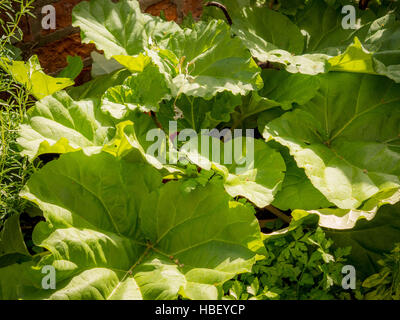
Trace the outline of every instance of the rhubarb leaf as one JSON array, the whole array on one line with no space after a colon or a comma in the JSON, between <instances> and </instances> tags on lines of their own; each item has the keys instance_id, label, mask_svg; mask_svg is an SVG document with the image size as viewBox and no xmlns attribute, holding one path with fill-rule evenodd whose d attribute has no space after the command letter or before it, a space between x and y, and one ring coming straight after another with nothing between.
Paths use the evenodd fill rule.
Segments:
<instances>
[{"instance_id":1,"label":"rhubarb leaf","mask_svg":"<svg viewBox=\"0 0 400 320\"><path fill-rule=\"evenodd\" d=\"M264 138L268 140L272 139L289 148L291 154L299 167L303 169L313 185L331 202L341 209L356 209L366 200L373 198L383 200L380 195L391 196L400 188L400 155L398 150L400 126L399 87L392 81L383 77L359 74L343 73L330 73L321 76L321 88L319 93L314 99L291 112L287 112L277 119L265 124Z\"/></svg>"},{"instance_id":2,"label":"rhubarb leaf","mask_svg":"<svg viewBox=\"0 0 400 320\"><path fill-rule=\"evenodd\" d=\"M51 153L62 153L71 152L83 149L88 154L100 152L104 144L108 142L113 137L115 130L111 121L103 114L97 101L91 100L77 101L73 101L69 95L62 90L37 102L35 106L27 111L26 119L20 127L17 141L22 149L21 154L28 156L31 160L42 154Z\"/></svg>"},{"instance_id":3,"label":"rhubarb leaf","mask_svg":"<svg viewBox=\"0 0 400 320\"><path fill-rule=\"evenodd\" d=\"M176 299L179 294L190 299L216 299L218 295L217 287L239 273L249 272L256 258L256 252L263 248L258 223L251 208L231 201L221 186L213 185L199 188L189 193L182 191L182 182L171 182L160 188L161 178L157 171L148 165L128 162L103 153L88 157L81 152L65 154L58 160L50 163L31 177L21 195L34 202L43 210L46 221L38 224L34 230L33 239L36 244L49 250L49 254L41 259L38 265L28 271L37 287L21 292L22 297L33 299L41 298L58 299ZM42 290L40 269L45 265L52 265L56 270L56 289ZM85 200L85 206L80 205Z\"/></svg>"}]
</instances>

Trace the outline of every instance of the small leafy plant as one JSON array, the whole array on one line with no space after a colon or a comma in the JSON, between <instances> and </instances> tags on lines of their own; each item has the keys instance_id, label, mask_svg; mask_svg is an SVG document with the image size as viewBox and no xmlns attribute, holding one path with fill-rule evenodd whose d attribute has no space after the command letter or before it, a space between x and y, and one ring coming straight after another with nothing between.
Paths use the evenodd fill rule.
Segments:
<instances>
[{"instance_id":1,"label":"small leafy plant","mask_svg":"<svg viewBox=\"0 0 400 320\"><path fill-rule=\"evenodd\" d=\"M280 299L289 300L299 299L304 300L324 300L338 298L344 293L341 282L343 277L342 271L352 247L332 249L333 241L326 238L325 234L321 228L311 228L300 225L283 235L273 235L268 237L265 243L267 251L267 258L258 262L254 265L251 273L241 274L234 280L229 281L224 284L225 299L242 300L276 300Z\"/></svg>"},{"instance_id":2,"label":"small leafy plant","mask_svg":"<svg viewBox=\"0 0 400 320\"><path fill-rule=\"evenodd\" d=\"M400 287L399 283L400 279L400 245L398 242L393 249L390 254L385 254L385 258L378 261L379 265L381 266L381 270L377 273L368 277L362 284L362 286L366 292L365 295L365 299L372 300L400 300Z\"/></svg>"}]
</instances>

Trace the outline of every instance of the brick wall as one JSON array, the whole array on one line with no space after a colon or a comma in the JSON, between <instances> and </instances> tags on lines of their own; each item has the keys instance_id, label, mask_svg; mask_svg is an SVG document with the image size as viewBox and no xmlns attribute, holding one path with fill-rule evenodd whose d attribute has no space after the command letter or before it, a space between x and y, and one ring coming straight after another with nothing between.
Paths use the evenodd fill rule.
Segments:
<instances>
[{"instance_id":1,"label":"brick wall","mask_svg":"<svg viewBox=\"0 0 400 320\"><path fill-rule=\"evenodd\" d=\"M78 84L87 81L90 77L91 62L90 54L96 47L92 44L82 44L80 38L79 29L71 27L71 16L73 7L78 3L85 0L38 0L33 3L35 8L33 12L37 19L29 17L24 19L21 26L24 33L23 42L16 44L22 49L25 60L34 54L37 54L41 64L46 73L55 74L66 66L66 57L69 55L77 55L81 56L84 62L84 70L78 78ZM190 11L194 17L199 17L201 13L201 7L202 0L139 0L142 10L153 15L159 15L162 10L168 20L174 20L178 22ZM43 6L49 4L53 5L56 10L56 30L43 30L41 25L42 17L41 11Z\"/></svg>"}]
</instances>

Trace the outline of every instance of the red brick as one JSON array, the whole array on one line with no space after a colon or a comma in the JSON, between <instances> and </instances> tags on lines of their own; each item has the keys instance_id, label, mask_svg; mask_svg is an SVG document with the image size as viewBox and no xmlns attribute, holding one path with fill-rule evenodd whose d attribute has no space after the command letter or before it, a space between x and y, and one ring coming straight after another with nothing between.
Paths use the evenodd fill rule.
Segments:
<instances>
[{"instance_id":1,"label":"red brick","mask_svg":"<svg viewBox=\"0 0 400 320\"><path fill-rule=\"evenodd\" d=\"M90 54L95 48L94 44L82 44L81 41L80 35L76 33L64 38L33 50L33 53L38 55L39 60L43 68L46 73L52 73L57 71L63 68L68 64L66 59L68 55L74 56L76 55L80 56L84 59L90 57Z\"/></svg>"},{"instance_id":2,"label":"red brick","mask_svg":"<svg viewBox=\"0 0 400 320\"><path fill-rule=\"evenodd\" d=\"M182 12L183 10L183 15L187 15L191 11L194 18L198 18L201 16L202 12L202 6L203 1L201 0L183 0L183 5Z\"/></svg>"}]
</instances>

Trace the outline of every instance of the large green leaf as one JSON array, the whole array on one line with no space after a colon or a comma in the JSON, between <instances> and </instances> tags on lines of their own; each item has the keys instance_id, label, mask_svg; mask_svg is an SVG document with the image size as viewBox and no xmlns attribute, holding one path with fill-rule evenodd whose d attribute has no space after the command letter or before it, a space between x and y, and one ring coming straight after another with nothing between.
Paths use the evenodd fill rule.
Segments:
<instances>
[{"instance_id":1,"label":"large green leaf","mask_svg":"<svg viewBox=\"0 0 400 320\"><path fill-rule=\"evenodd\" d=\"M282 70L264 69L261 74L265 86L257 92L253 92L242 99L242 103L232 116L233 120L232 127L255 127L255 120L253 125L249 123L252 119L258 117L258 114L276 107L280 107L285 110L289 110L296 104L304 104L313 98L317 93L320 86L318 78L313 76L301 74L292 74Z\"/></svg>"},{"instance_id":2,"label":"large green leaf","mask_svg":"<svg viewBox=\"0 0 400 320\"><path fill-rule=\"evenodd\" d=\"M274 51L283 48L294 55L302 54L304 47L304 38L299 29L291 20L282 14L275 11L264 8L255 8L245 7L239 16L234 18L232 28L234 33L239 36L244 43L251 51L254 56L261 61L270 61Z\"/></svg>"},{"instance_id":3,"label":"large green leaf","mask_svg":"<svg viewBox=\"0 0 400 320\"><path fill-rule=\"evenodd\" d=\"M166 175L170 173L178 172L182 173L182 169L173 164L171 166L168 162L169 154L169 146L168 135L162 129L158 128L153 118L147 114L136 111L129 114L124 121L119 122L116 126L116 133L113 139L104 146L102 150L111 154L118 158L131 162L139 163L147 163L159 170L161 174Z\"/></svg>"},{"instance_id":4,"label":"large green leaf","mask_svg":"<svg viewBox=\"0 0 400 320\"><path fill-rule=\"evenodd\" d=\"M342 24L343 16L339 8L331 6L323 1L315 0L309 1L304 9L298 11L292 21L282 13L264 8L254 8L246 7L239 13L234 16L232 30L248 47L254 57L261 61L276 63L283 66L288 71L293 73L297 72L314 75L326 71L326 61L329 57L341 54L357 35L364 36L369 25L376 15L369 11L357 11L358 20L355 29L343 29Z\"/></svg>"},{"instance_id":5,"label":"large green leaf","mask_svg":"<svg viewBox=\"0 0 400 320\"><path fill-rule=\"evenodd\" d=\"M106 91L103 97L103 105L110 104L110 107L104 106L102 107L113 109L114 104L123 105L129 110L134 110L138 108L141 111L145 112L154 111L158 111L159 107L159 104L162 100L171 98L169 89L167 86L165 76L161 74L157 66L148 63L142 72L136 73L126 79L122 85L116 86L111 88Z\"/></svg>"},{"instance_id":6,"label":"large green leaf","mask_svg":"<svg viewBox=\"0 0 400 320\"><path fill-rule=\"evenodd\" d=\"M120 85L125 81L125 79L131 75L131 71L124 69L119 69L108 74L104 74L97 77L92 80L87 82L81 86L69 88L67 91L70 96L75 100L96 99L100 100L102 96L109 88Z\"/></svg>"},{"instance_id":7,"label":"large green leaf","mask_svg":"<svg viewBox=\"0 0 400 320\"><path fill-rule=\"evenodd\" d=\"M398 82L400 81L400 54L398 48L400 24L394 13L390 12L378 18L372 10L356 10L356 23L353 28L343 28L342 23L344 16L341 12L342 4L325 1L314 0L309 2L299 10L292 12L293 17L290 21L285 15L265 8L254 8L246 7L241 10L235 10L232 28L259 61L277 63L283 66L288 72L312 74L322 73L330 70L368 73L384 75ZM286 26L281 30L275 30L283 25ZM317 21L314 17L320 17Z\"/></svg>"},{"instance_id":8,"label":"large green leaf","mask_svg":"<svg viewBox=\"0 0 400 320\"><path fill-rule=\"evenodd\" d=\"M236 202L228 202L228 197L221 186L212 186L200 187L188 194L182 192L182 183L169 183L158 192L151 195L141 212L142 226L144 233L150 236L150 242L157 241L159 247L179 262L186 279L186 285L180 293L189 298L202 299L215 299L217 295L214 285L221 284L235 275L250 269L255 257L253 252L257 252L263 247L260 236L258 223L250 209ZM172 217L168 208L174 208ZM153 203L158 204L155 210Z\"/></svg>"},{"instance_id":9,"label":"large green leaf","mask_svg":"<svg viewBox=\"0 0 400 320\"><path fill-rule=\"evenodd\" d=\"M95 0L88 2L83 2L74 7L72 17L72 24L76 27L80 27L82 40L85 43L94 42L97 48L104 51L104 55L108 59L115 55L137 55L142 52L152 41L159 41L181 30L179 26L174 22L165 22L160 18L141 13L138 1L134 0L125 0L115 3L110 0Z\"/></svg>"},{"instance_id":10,"label":"large green leaf","mask_svg":"<svg viewBox=\"0 0 400 320\"><path fill-rule=\"evenodd\" d=\"M27 270L33 265L33 261L29 261L21 264L15 264L9 265L5 267L1 266L0 269L0 300L16 300L20 298L22 293L22 284L28 285L32 283L31 278Z\"/></svg>"},{"instance_id":11,"label":"large green leaf","mask_svg":"<svg viewBox=\"0 0 400 320\"><path fill-rule=\"evenodd\" d=\"M309 74L315 74L323 72L325 68L325 56L320 54L306 55L301 55L304 50L305 40L299 28L283 14L264 8L243 8L241 15L234 17L233 21L232 30L243 42L249 49L254 57L263 62L271 62L280 64L285 66L286 70L293 73L299 72Z\"/></svg>"},{"instance_id":12,"label":"large green leaf","mask_svg":"<svg viewBox=\"0 0 400 320\"><path fill-rule=\"evenodd\" d=\"M379 209L383 205L388 204L392 205L400 201L400 191L393 193L391 190L386 192L382 192L378 197L372 198L367 201L358 209L354 209L324 208L316 210L312 210L306 211L310 214L313 214L319 217L319 226L337 230L346 230L354 228L358 220L363 219L370 221L370 220L374 219Z\"/></svg>"},{"instance_id":13,"label":"large green leaf","mask_svg":"<svg viewBox=\"0 0 400 320\"><path fill-rule=\"evenodd\" d=\"M320 87L319 79L316 77L300 74L291 74L287 72L270 69L266 69L262 71L262 76L264 83L264 87L257 93L262 97L267 98L275 104L272 106L280 106L285 110L291 109L294 104L305 104L316 95Z\"/></svg>"},{"instance_id":14,"label":"large green leaf","mask_svg":"<svg viewBox=\"0 0 400 320\"><path fill-rule=\"evenodd\" d=\"M369 28L376 17L372 10L360 10L356 7L356 23L353 28L343 28L342 21L345 15L341 13L343 6L339 5L331 5L327 1L311 0L304 9L298 12L294 19L295 24L306 34L307 43L304 53L323 53L332 56L339 54L345 50L348 45L352 42L355 36L363 40Z\"/></svg>"},{"instance_id":15,"label":"large green leaf","mask_svg":"<svg viewBox=\"0 0 400 320\"><path fill-rule=\"evenodd\" d=\"M92 77L97 77L103 75L112 73L115 71L123 68L123 66L118 63L115 59L107 59L103 56L105 55L100 54L95 51L91 52L91 57L93 61L92 65L91 74Z\"/></svg>"},{"instance_id":16,"label":"large green leaf","mask_svg":"<svg viewBox=\"0 0 400 320\"><path fill-rule=\"evenodd\" d=\"M78 101L73 101L69 95L62 90L37 102L35 106L28 110L26 118L20 128L18 142L22 149L22 155L27 155L31 160L41 154L50 153L64 153L83 149L86 153L99 152L105 143L111 139L115 131L113 125L101 111L98 102L92 100Z\"/></svg>"},{"instance_id":17,"label":"large green leaf","mask_svg":"<svg viewBox=\"0 0 400 320\"><path fill-rule=\"evenodd\" d=\"M73 85L74 81L69 78L55 78L47 75L43 72L39 62L38 57L34 54L26 63L22 61L9 61L4 59L0 59L0 67L12 75L15 80L25 86L29 92L37 99L41 99L58 91Z\"/></svg>"},{"instance_id":18,"label":"large green leaf","mask_svg":"<svg viewBox=\"0 0 400 320\"><path fill-rule=\"evenodd\" d=\"M330 70L335 71L342 71L362 73L376 74L374 70L374 63L373 59L372 54L367 51L362 45L358 38L356 36L354 43L348 47L344 53L329 59L328 61L330 65Z\"/></svg>"},{"instance_id":19,"label":"large green leaf","mask_svg":"<svg viewBox=\"0 0 400 320\"><path fill-rule=\"evenodd\" d=\"M280 154L268 146L265 142L249 137L235 137L231 140L227 139L224 143L214 137L203 135L198 138L192 139L181 148L181 154L186 156L191 162L206 170L213 169L220 172L224 178L224 186L227 193L233 197L240 196L245 197L259 207L262 208L270 204L273 200L276 193L280 188L284 177L285 164Z\"/></svg>"},{"instance_id":20,"label":"large green leaf","mask_svg":"<svg viewBox=\"0 0 400 320\"><path fill-rule=\"evenodd\" d=\"M157 116L165 131L167 131L169 126L169 121L176 119L178 128L178 130L187 129L193 129L197 132L199 132L203 129L210 129L214 128L219 124L225 122L229 122L231 113L233 112L235 108L241 104L241 96L237 95L236 96L228 92L224 92L218 94L211 99L207 100L200 98L181 95L178 99L174 100L165 101L161 106ZM170 132L172 135L174 132Z\"/></svg>"},{"instance_id":21,"label":"large green leaf","mask_svg":"<svg viewBox=\"0 0 400 320\"><path fill-rule=\"evenodd\" d=\"M41 278L41 266L52 265L56 269L57 285L56 290L42 290L38 281L36 290L24 291L23 298L78 299L174 299L180 294L188 298L203 299L214 299L218 297L216 287L239 273L250 271L258 252L263 246L257 221L249 208L238 203L231 202L221 186L215 185L197 189L189 193L183 191L181 182L171 182L160 188L161 178L157 171L148 165L126 162L106 153L97 154L89 157L80 152L63 155L59 160L51 162L31 177L21 195L37 204L43 211L46 222L41 222L35 229L33 237L36 244L51 251L30 272L33 280Z\"/></svg>"},{"instance_id":22,"label":"large green leaf","mask_svg":"<svg viewBox=\"0 0 400 320\"><path fill-rule=\"evenodd\" d=\"M391 12L379 18L372 22L369 28L365 38L365 45L367 49L374 52L377 56L381 57L385 54L392 53L396 53L398 56L400 37L400 21L397 20L395 14Z\"/></svg>"},{"instance_id":23,"label":"large green leaf","mask_svg":"<svg viewBox=\"0 0 400 320\"><path fill-rule=\"evenodd\" d=\"M170 38L167 44L161 47L159 53L160 57L159 61L153 54L153 59L170 78L172 94L176 96L183 94L209 99L218 92L229 91L235 95L239 94L243 95L250 91L262 88L262 80L259 74L260 70L245 47L238 38L232 38L229 26L221 21L214 20L208 23L202 22L196 23L192 29L186 29Z\"/></svg>"},{"instance_id":24,"label":"large green leaf","mask_svg":"<svg viewBox=\"0 0 400 320\"><path fill-rule=\"evenodd\" d=\"M344 53L330 59L328 61L330 65L330 70L337 71L359 72L384 75L392 79L397 82L400 82L400 52L399 48L400 34L400 22L395 20L395 14L388 14L373 22L370 27L364 41L364 47L360 42L358 38L355 38L354 43L349 46Z\"/></svg>"},{"instance_id":25,"label":"large green leaf","mask_svg":"<svg viewBox=\"0 0 400 320\"><path fill-rule=\"evenodd\" d=\"M286 171L281 190L275 195L275 199L272 204L276 207L284 211L288 210L300 209L309 210L330 207L332 204L325 198L321 192L314 187L306 175L303 169L299 168L296 163L287 150L280 150L281 154L282 154L286 164Z\"/></svg>"},{"instance_id":26,"label":"large green leaf","mask_svg":"<svg viewBox=\"0 0 400 320\"><path fill-rule=\"evenodd\" d=\"M400 156L398 152L400 125L400 104L399 86L389 79L377 76L343 73L329 73L321 77L321 88L319 93L314 99L291 112L284 113L280 118L265 124L264 136L267 140L272 139L289 148L291 154L300 168L304 168L306 174L314 186L331 202L343 209L357 209L366 200L373 199L382 204L400 188Z\"/></svg>"},{"instance_id":27,"label":"large green leaf","mask_svg":"<svg viewBox=\"0 0 400 320\"><path fill-rule=\"evenodd\" d=\"M159 170L166 169L176 171L166 164L167 158L167 137L163 131L157 127L152 118L146 114L137 112L129 116L129 120L121 122L116 126L117 132L114 138L109 143L104 146L103 150L119 158L123 158L128 161L135 162L144 162L150 164Z\"/></svg>"},{"instance_id":28,"label":"large green leaf","mask_svg":"<svg viewBox=\"0 0 400 320\"><path fill-rule=\"evenodd\" d=\"M30 254L24 242L24 238L20 228L20 224L19 220L20 214L14 214L5 221L3 228L0 233L0 268L4 267L11 264L18 262L26 261L31 259Z\"/></svg>"}]
</instances>

